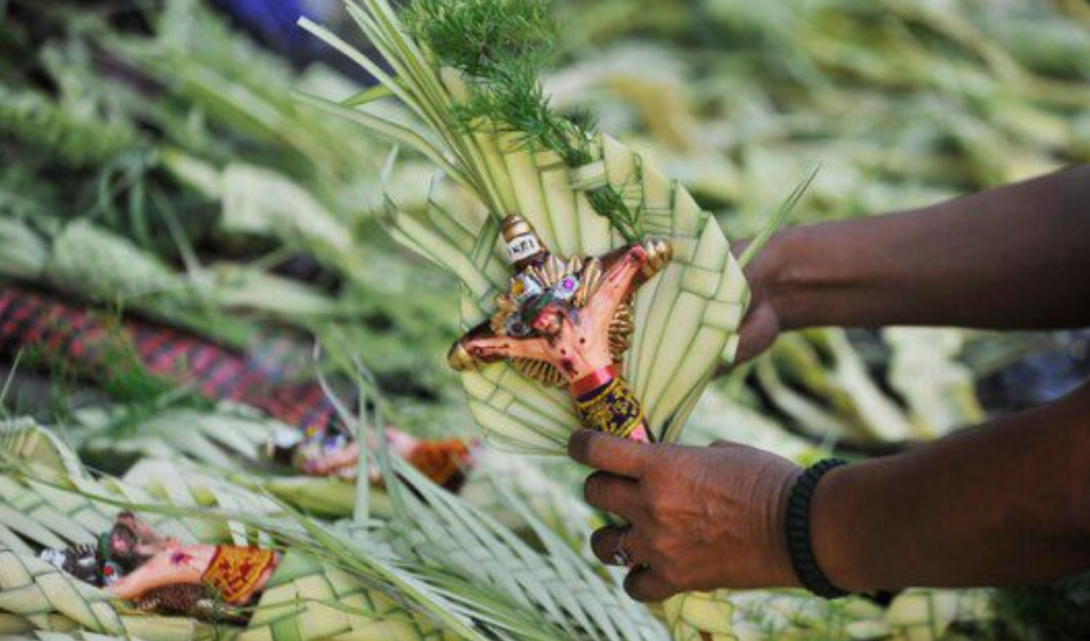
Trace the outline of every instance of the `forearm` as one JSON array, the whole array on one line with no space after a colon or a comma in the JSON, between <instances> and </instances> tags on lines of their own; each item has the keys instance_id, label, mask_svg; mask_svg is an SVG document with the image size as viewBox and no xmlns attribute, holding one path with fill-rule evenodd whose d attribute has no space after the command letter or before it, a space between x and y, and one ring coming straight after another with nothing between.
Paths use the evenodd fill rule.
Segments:
<instances>
[{"instance_id":1,"label":"forearm","mask_svg":"<svg viewBox=\"0 0 1090 641\"><path fill-rule=\"evenodd\" d=\"M1090 325L1090 166L1082 166L922 209L879 217L796 228L780 233L752 268L766 271L760 275L785 329L820 326L949 325L990 328L1058 328Z\"/></svg>"},{"instance_id":2,"label":"forearm","mask_svg":"<svg viewBox=\"0 0 1090 641\"><path fill-rule=\"evenodd\" d=\"M1090 568L1090 386L1057 403L960 434L910 453L833 470L819 484L812 507L814 544L818 562L832 581L846 589L862 591L917 586L969 586L1026 584L1056 579Z\"/></svg>"}]
</instances>

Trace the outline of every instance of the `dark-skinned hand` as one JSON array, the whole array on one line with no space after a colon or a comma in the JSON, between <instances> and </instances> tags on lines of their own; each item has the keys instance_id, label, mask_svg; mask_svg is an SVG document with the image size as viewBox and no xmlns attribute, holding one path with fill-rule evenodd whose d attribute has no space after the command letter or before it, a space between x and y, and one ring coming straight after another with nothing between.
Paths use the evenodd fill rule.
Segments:
<instances>
[{"instance_id":1,"label":"dark-skinned hand","mask_svg":"<svg viewBox=\"0 0 1090 641\"><path fill-rule=\"evenodd\" d=\"M747 311L739 328L739 348L732 363L721 365L718 374L725 374L733 367L750 361L760 355L772 345L783 331L788 330L784 297L779 284L783 277L781 273L787 263L779 255L782 238L786 231L772 238L767 246L762 249L745 269L745 275L750 291L750 300ZM745 240L733 244L731 248L736 257L743 254L749 243Z\"/></svg>"},{"instance_id":2,"label":"dark-skinned hand","mask_svg":"<svg viewBox=\"0 0 1090 641\"><path fill-rule=\"evenodd\" d=\"M794 463L773 454L735 443L720 442L706 448L657 444L647 445L585 429L573 435L568 444L571 458L598 470L587 479L584 493L589 504L622 518L632 528L622 537L623 527L609 526L595 532L591 542L595 555L606 564L616 564L618 545L622 543L633 567L625 582L625 590L636 600L653 603L685 591L730 588L790 587L798 585L784 542L783 523L788 493L800 470Z\"/></svg>"}]
</instances>

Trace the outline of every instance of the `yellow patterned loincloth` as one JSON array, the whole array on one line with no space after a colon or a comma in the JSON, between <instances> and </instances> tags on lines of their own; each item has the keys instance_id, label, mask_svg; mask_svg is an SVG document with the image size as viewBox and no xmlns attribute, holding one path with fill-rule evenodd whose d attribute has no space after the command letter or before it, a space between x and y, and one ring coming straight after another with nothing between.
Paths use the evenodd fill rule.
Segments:
<instances>
[{"instance_id":1,"label":"yellow patterned loincloth","mask_svg":"<svg viewBox=\"0 0 1090 641\"><path fill-rule=\"evenodd\" d=\"M226 602L236 605L245 604L257 588L262 576L275 564L275 555L273 551L250 547L218 546L208 568L202 577L205 584L216 590Z\"/></svg>"},{"instance_id":2,"label":"yellow patterned loincloth","mask_svg":"<svg viewBox=\"0 0 1090 641\"><path fill-rule=\"evenodd\" d=\"M620 437L627 437L645 420L642 406L632 390L623 378L617 377L590 398L582 399L576 402L579 418L585 427L605 432Z\"/></svg>"}]
</instances>

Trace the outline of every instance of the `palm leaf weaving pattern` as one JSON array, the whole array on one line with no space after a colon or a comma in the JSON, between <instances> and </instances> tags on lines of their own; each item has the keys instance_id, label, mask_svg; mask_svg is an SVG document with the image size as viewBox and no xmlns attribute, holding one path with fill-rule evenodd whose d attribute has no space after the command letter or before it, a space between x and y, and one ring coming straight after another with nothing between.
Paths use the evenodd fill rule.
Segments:
<instances>
[{"instance_id":1,"label":"palm leaf weaving pattern","mask_svg":"<svg viewBox=\"0 0 1090 641\"><path fill-rule=\"evenodd\" d=\"M453 69L439 67L427 46L410 36L386 1L346 2L346 8L380 54L385 67L324 28L303 20L303 26L352 59L387 87L415 117L414 122L363 106L349 106L306 95L304 101L388 136L427 155L450 178L476 196L476 206L447 190L435 189L425 213L403 211L391 193L385 199L387 218L395 238L455 275L462 285L462 322L468 328L494 311L496 296L506 289L509 272L498 239L498 222L506 213L519 213L532 223L547 246L560 256L597 255L628 244L608 218L598 215L587 194L613 192L637 218L642 234L663 237L674 245L674 261L636 297L636 332L624 371L648 410L649 425L656 438L674 439L720 360L733 357L738 327L747 301L747 285L720 225L686 190L622 144L603 134L585 142L589 163L570 167L557 153L532 146L526 133L483 118L470 131L453 121L457 106L466 102L474 89L474 80ZM472 412L490 440L501 447L537 453L560 454L569 434L580 427L570 400L561 390L543 388L506 363L497 363L462 376ZM396 78L382 69L393 68Z\"/></svg>"},{"instance_id":2,"label":"palm leaf weaving pattern","mask_svg":"<svg viewBox=\"0 0 1090 641\"><path fill-rule=\"evenodd\" d=\"M165 641L199 639L237 635L250 639L313 639L344 635L352 638L447 639L426 617L352 574L307 556L290 553L274 575L246 630L221 629L193 620L132 613L105 592L80 581L35 557L35 548L95 543L98 532L108 530L120 505L161 506L166 514L143 513L157 530L185 542L218 541L239 544L271 544L264 527L285 534L284 518L261 520L280 509L276 502L191 466L148 460L134 467L123 481L93 478L83 471L77 459L55 436L26 420L0 424L0 453L13 471L0 475L0 508L4 516L0 530L0 624L13 631L61 631L79 629L96 633ZM220 514L232 514L263 527L256 528Z\"/></svg>"}]
</instances>

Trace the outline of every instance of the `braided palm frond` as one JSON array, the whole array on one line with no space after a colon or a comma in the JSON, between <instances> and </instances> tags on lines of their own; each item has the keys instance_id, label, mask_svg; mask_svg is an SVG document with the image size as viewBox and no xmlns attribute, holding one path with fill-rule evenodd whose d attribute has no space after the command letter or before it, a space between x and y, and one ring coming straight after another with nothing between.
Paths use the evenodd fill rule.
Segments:
<instances>
[{"instance_id":1,"label":"braided palm frond","mask_svg":"<svg viewBox=\"0 0 1090 641\"><path fill-rule=\"evenodd\" d=\"M8 216L0 216L0 258L0 276L29 280L36 279L44 268L48 255L48 246L44 238L20 219Z\"/></svg>"},{"instance_id":2,"label":"braided palm frond","mask_svg":"<svg viewBox=\"0 0 1090 641\"><path fill-rule=\"evenodd\" d=\"M41 150L68 167L77 168L98 166L120 153L133 147L139 138L130 127L98 118L78 117L76 111L37 92L26 90L16 90L0 85L0 131L33 149Z\"/></svg>"},{"instance_id":3,"label":"braided palm frond","mask_svg":"<svg viewBox=\"0 0 1090 641\"><path fill-rule=\"evenodd\" d=\"M386 0L365 0L345 5L383 60L371 59L325 29L304 21L303 25L372 74L390 90L416 118L396 121L372 110L347 107L315 97L303 97L307 102L419 150L477 200L476 208L466 207L463 198L438 189L424 214L412 215L400 209L392 195L387 197L387 216L395 238L454 274L462 282L462 323L472 325L491 315L509 273L498 242L498 219L514 211L529 219L549 247L559 256L597 255L627 244L608 219L597 214L590 197L614 194L638 219L638 229L673 243L675 259L636 296L635 333L624 371L647 409L649 424L656 437L670 441L677 435L719 361L734 356L737 328L748 300L748 288L719 223L696 203L686 190L622 144L603 134L585 142L585 164L569 167L557 153L531 147L528 134L485 122L469 132L452 115L470 94L474 81L451 69L438 69L425 44L414 40ZM561 454L569 434L580 427L571 402L562 391L545 389L504 362L462 375L472 413L489 438L500 447L532 453Z\"/></svg>"},{"instance_id":4,"label":"braided palm frond","mask_svg":"<svg viewBox=\"0 0 1090 641\"><path fill-rule=\"evenodd\" d=\"M45 276L64 291L80 292L90 297L107 300L124 299L168 292L177 293L185 288L184 281L169 267L150 254L138 248L128 240L80 219L65 226L54 240L49 259L45 267Z\"/></svg>"},{"instance_id":5,"label":"braided palm frond","mask_svg":"<svg viewBox=\"0 0 1090 641\"><path fill-rule=\"evenodd\" d=\"M885 378L896 394L890 394L870 370L871 366L842 329L827 328L786 336L771 349L770 358L759 360L756 366L757 379L776 407L796 423L815 435L824 438L852 438L866 442L895 442L936 438L957 428L978 423L985 417L974 389L973 376L967 366L956 359L965 337L959 330L927 328L890 328L882 331L882 338L891 351Z\"/></svg>"},{"instance_id":6,"label":"braided palm frond","mask_svg":"<svg viewBox=\"0 0 1090 641\"><path fill-rule=\"evenodd\" d=\"M7 641L129 641L123 637L102 635L74 629L64 629L64 631L57 631L49 630L34 632L32 628L20 629L13 627L11 629L5 628L0 616L0 632Z\"/></svg>"},{"instance_id":7,"label":"braided palm frond","mask_svg":"<svg viewBox=\"0 0 1090 641\"><path fill-rule=\"evenodd\" d=\"M38 436L17 434L11 425L0 442L13 448L0 451L11 472L0 475L0 486L6 493L2 506L11 508L3 521L3 581L0 585L0 614L16 617L14 624L30 623L39 630L70 618L81 628L104 634L127 634L146 639L205 638L208 627L191 620L132 616L103 592L59 572L34 557L36 547L92 542L94 533L105 530L121 506L139 510L160 532L188 541L286 545L288 553L258 603L252 639L318 639L335 630L350 638L462 639L489 639L497 636L545 640L562 638L531 603L515 602L491 588L479 586L451 571L450 561L421 569L418 556L399 557L388 543L347 527L333 527L289 511L268 497L219 474L210 474L190 462L141 461L123 480L93 479L79 468L71 471L16 460L12 452L36 452L47 460L75 460L64 445L33 424L21 422L18 429L42 433ZM78 517L97 521L69 532ZM21 520L9 522L9 514L24 514Z\"/></svg>"},{"instance_id":8,"label":"braided palm frond","mask_svg":"<svg viewBox=\"0 0 1090 641\"><path fill-rule=\"evenodd\" d=\"M256 166L237 162L229 165L223 170L220 179L222 186L223 216L220 224L225 232L273 236L286 243L295 244L302 239L319 258L331 252L342 260L350 260L356 249L350 227L338 219L306 189L283 174Z\"/></svg>"},{"instance_id":9,"label":"braided palm frond","mask_svg":"<svg viewBox=\"0 0 1090 641\"><path fill-rule=\"evenodd\" d=\"M181 508L214 510L223 515L240 514L240 520L225 518L208 521L187 518L195 532L195 541L229 541L236 545L252 545L271 546L272 541L268 534L242 521L241 516L254 517L278 515L282 507L270 498L233 482L219 474L185 461L172 462L145 458L132 467L122 480L125 485L139 488L148 498L147 502L162 502Z\"/></svg>"},{"instance_id":10,"label":"braided palm frond","mask_svg":"<svg viewBox=\"0 0 1090 641\"><path fill-rule=\"evenodd\" d=\"M239 641L258 641L277 639L313 639L346 638L366 640L444 641L456 638L406 609L404 605L377 591L369 589L350 574L340 570L327 568L309 558L289 553L266 588L245 631L239 635Z\"/></svg>"},{"instance_id":11,"label":"braided palm frond","mask_svg":"<svg viewBox=\"0 0 1090 641\"><path fill-rule=\"evenodd\" d=\"M44 630L63 629L67 620L88 631L118 636L128 635L158 641L180 641L212 638L211 631L203 624L190 620L124 615L111 600L107 593L70 576L51 565L34 557L19 554L0 544L0 612L22 617L36 629Z\"/></svg>"},{"instance_id":12,"label":"braided palm frond","mask_svg":"<svg viewBox=\"0 0 1090 641\"><path fill-rule=\"evenodd\" d=\"M757 378L776 406L796 422L818 435L832 438L848 436L864 440L902 441L919 432L904 410L871 377L861 356L841 329L819 329L796 335L788 335L773 348L769 359L763 359L757 363Z\"/></svg>"},{"instance_id":13,"label":"braided palm frond","mask_svg":"<svg viewBox=\"0 0 1090 641\"><path fill-rule=\"evenodd\" d=\"M23 418L0 421L0 451L14 458L23 460L31 464L45 468L75 474L82 473L82 468L78 460L53 433L39 429L33 419Z\"/></svg>"},{"instance_id":14,"label":"braided palm frond","mask_svg":"<svg viewBox=\"0 0 1090 641\"><path fill-rule=\"evenodd\" d=\"M31 553L31 545L62 548L71 545L95 543L98 533L110 529L118 507L86 498L90 495L118 497L136 502L147 502L150 496L137 488L124 486L109 479L98 480L91 477L84 471L76 456L53 434L39 427L30 420L0 421L0 462L16 471L0 476L0 540L10 549L20 553ZM180 521L151 515L148 522L162 531L183 541L197 540L192 530Z\"/></svg>"},{"instance_id":15,"label":"braided palm frond","mask_svg":"<svg viewBox=\"0 0 1090 641\"><path fill-rule=\"evenodd\" d=\"M954 622L983 624L991 618L988 591L981 590L969 591L913 589L899 594L887 609L863 598L853 597L835 601L820 600L800 591L718 591L714 593L692 593L679 595L664 603L664 614L675 640L745 641L751 639L776 639L806 641L812 639L888 639L892 641L939 641Z\"/></svg>"},{"instance_id":16,"label":"braided palm frond","mask_svg":"<svg viewBox=\"0 0 1090 641\"><path fill-rule=\"evenodd\" d=\"M0 613L0 638L25 639L29 641L37 641L38 637L32 635L36 630L50 633L63 640L70 637L65 633L72 631L78 632L78 626L75 622L60 615L47 615L36 617L34 621L14 614Z\"/></svg>"}]
</instances>

